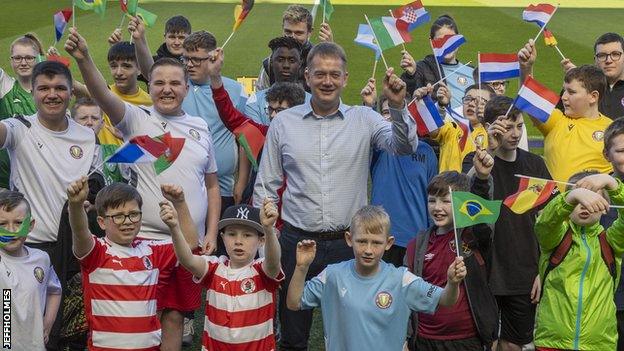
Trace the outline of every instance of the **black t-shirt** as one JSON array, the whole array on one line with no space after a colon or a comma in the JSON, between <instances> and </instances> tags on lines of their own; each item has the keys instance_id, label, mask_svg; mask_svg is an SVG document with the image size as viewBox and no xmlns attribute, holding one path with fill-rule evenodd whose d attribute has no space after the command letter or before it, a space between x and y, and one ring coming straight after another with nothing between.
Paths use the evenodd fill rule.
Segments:
<instances>
[{"instance_id":1,"label":"black t-shirt","mask_svg":"<svg viewBox=\"0 0 624 351\"><path fill-rule=\"evenodd\" d=\"M501 206L500 215L495 225L493 243L491 251L490 285L493 295L518 295L530 293L534 280L538 273L539 246L534 231L535 220L539 209L547 204L546 203L523 214L516 214L504 205ZM520 178L514 175L519 174L548 179L552 179L542 158L541 157L518 148L516 160L512 163L496 157L491 174L493 178L493 200L503 200L518 191ZM464 169L468 160L472 161L473 153L469 153L464 160Z\"/></svg>"}]
</instances>

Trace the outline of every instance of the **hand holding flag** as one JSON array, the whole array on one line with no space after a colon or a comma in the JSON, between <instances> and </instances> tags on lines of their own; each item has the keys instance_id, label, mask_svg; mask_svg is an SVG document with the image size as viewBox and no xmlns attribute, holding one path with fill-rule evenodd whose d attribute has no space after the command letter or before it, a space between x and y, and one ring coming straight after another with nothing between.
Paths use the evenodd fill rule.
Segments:
<instances>
[{"instance_id":1,"label":"hand holding flag","mask_svg":"<svg viewBox=\"0 0 624 351\"><path fill-rule=\"evenodd\" d=\"M394 72L393 68L389 68L386 72L386 75L383 82L384 88L383 93L388 99L388 103L390 108L402 110L405 106L406 86L405 82L398 77Z\"/></svg>"},{"instance_id":2,"label":"hand holding flag","mask_svg":"<svg viewBox=\"0 0 624 351\"><path fill-rule=\"evenodd\" d=\"M377 94L375 82L376 82L374 78L370 78L367 82L364 88L361 90L360 95L362 98L363 104L366 106L372 107L375 105L377 98Z\"/></svg>"}]
</instances>

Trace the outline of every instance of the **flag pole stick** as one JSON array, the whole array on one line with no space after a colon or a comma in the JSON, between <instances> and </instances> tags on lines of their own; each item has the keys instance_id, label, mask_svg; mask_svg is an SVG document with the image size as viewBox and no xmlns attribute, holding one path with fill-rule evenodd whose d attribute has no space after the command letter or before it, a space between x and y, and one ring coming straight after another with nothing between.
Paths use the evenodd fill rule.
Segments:
<instances>
[{"instance_id":1,"label":"flag pole stick","mask_svg":"<svg viewBox=\"0 0 624 351\"><path fill-rule=\"evenodd\" d=\"M258 170L257 176L259 179L263 189L264 194L264 198L268 198L268 194L265 185L264 180L260 172Z\"/></svg>"},{"instance_id":2,"label":"flag pole stick","mask_svg":"<svg viewBox=\"0 0 624 351\"><path fill-rule=\"evenodd\" d=\"M383 54L383 51L380 46L374 30L373 29L371 24L366 14L364 14L366 20L369 26L370 27L374 37L375 37L375 41L380 51L380 54L384 64L384 65L387 71L388 70L388 66L387 63Z\"/></svg>"},{"instance_id":3,"label":"flag pole stick","mask_svg":"<svg viewBox=\"0 0 624 351\"><path fill-rule=\"evenodd\" d=\"M390 10L388 10L390 14L393 17L391 18L395 18L394 14L393 14L392 10L388 9ZM407 52L406 48L404 43L401 44L402 46L403 51L406 51Z\"/></svg>"},{"instance_id":4,"label":"flag pole stick","mask_svg":"<svg viewBox=\"0 0 624 351\"><path fill-rule=\"evenodd\" d=\"M373 65L373 70L371 78L375 79L376 71L377 67L378 59L379 58L375 57L374 66Z\"/></svg>"},{"instance_id":5,"label":"flag pole stick","mask_svg":"<svg viewBox=\"0 0 624 351\"><path fill-rule=\"evenodd\" d=\"M124 13L122 13L122 16L121 21L118 27L116 28L119 28L121 30L125 20L126 14Z\"/></svg>"},{"instance_id":6,"label":"flag pole stick","mask_svg":"<svg viewBox=\"0 0 624 351\"><path fill-rule=\"evenodd\" d=\"M454 208L452 192L452 189L449 185L449 194L451 201L451 208L453 223L454 235L456 250L456 257L460 257L461 256L460 252L459 239L457 232L457 229L455 219L455 212Z\"/></svg>"},{"instance_id":7,"label":"flag pole stick","mask_svg":"<svg viewBox=\"0 0 624 351\"><path fill-rule=\"evenodd\" d=\"M104 160L97 165L87 174L87 178L91 175L96 171L101 169L108 159L108 158L105 160Z\"/></svg>"},{"instance_id":8,"label":"flag pole stick","mask_svg":"<svg viewBox=\"0 0 624 351\"><path fill-rule=\"evenodd\" d=\"M554 10L550 17L548 19L546 23L542 26L537 34L534 39L534 43L536 41L546 27L546 26L549 22L556 12L559 6L560 5L557 5Z\"/></svg>"},{"instance_id":9,"label":"flag pole stick","mask_svg":"<svg viewBox=\"0 0 624 351\"><path fill-rule=\"evenodd\" d=\"M235 32L236 31L232 31L231 33L224 43L221 47L222 50L228 43L233 36Z\"/></svg>"},{"instance_id":10,"label":"flag pole stick","mask_svg":"<svg viewBox=\"0 0 624 351\"><path fill-rule=\"evenodd\" d=\"M478 78L477 76L478 82L478 94L479 100L476 105L477 109L478 112L479 108L479 104L482 98L481 83L481 79L480 60L480 51L478 51L478 55L477 56L478 60L477 62Z\"/></svg>"},{"instance_id":11,"label":"flag pole stick","mask_svg":"<svg viewBox=\"0 0 624 351\"><path fill-rule=\"evenodd\" d=\"M72 27L75 28L75 0L72 0Z\"/></svg>"},{"instance_id":12,"label":"flag pole stick","mask_svg":"<svg viewBox=\"0 0 624 351\"><path fill-rule=\"evenodd\" d=\"M430 38L430 44L432 51L434 55L434 58L436 62L436 66L440 77L440 80L444 81L445 77L443 77L442 72L440 65L440 64L435 56L435 52L433 46L432 40Z\"/></svg>"},{"instance_id":13,"label":"flag pole stick","mask_svg":"<svg viewBox=\"0 0 624 351\"><path fill-rule=\"evenodd\" d=\"M562 58L564 61L566 58L556 44L555 46L554 44L554 47L559 54Z\"/></svg>"},{"instance_id":14,"label":"flag pole stick","mask_svg":"<svg viewBox=\"0 0 624 351\"><path fill-rule=\"evenodd\" d=\"M567 182L554 180L536 177L522 175L520 174L516 174L513 176L520 178L531 179L544 181L553 182L566 185L573 186L576 184Z\"/></svg>"},{"instance_id":15,"label":"flag pole stick","mask_svg":"<svg viewBox=\"0 0 624 351\"><path fill-rule=\"evenodd\" d=\"M444 78L439 80L433 84L432 83L432 88L439 84L445 79L452 76L465 66L469 65L472 61L468 61L468 62L462 65L450 73L449 73L447 77ZM410 104L415 101L417 100L414 98L407 104Z\"/></svg>"}]
</instances>

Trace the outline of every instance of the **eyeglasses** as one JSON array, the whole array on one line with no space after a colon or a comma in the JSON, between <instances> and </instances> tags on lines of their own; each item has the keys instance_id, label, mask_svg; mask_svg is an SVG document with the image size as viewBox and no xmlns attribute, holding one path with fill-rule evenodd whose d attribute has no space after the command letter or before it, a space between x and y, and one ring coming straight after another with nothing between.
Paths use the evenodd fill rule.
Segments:
<instances>
[{"instance_id":1,"label":"eyeglasses","mask_svg":"<svg viewBox=\"0 0 624 351\"><path fill-rule=\"evenodd\" d=\"M183 64L188 64L189 62L193 64L193 66L197 66L202 64L205 61L212 58L212 56L205 57L203 58L199 57L195 57L181 56L181 60Z\"/></svg>"},{"instance_id":2,"label":"eyeglasses","mask_svg":"<svg viewBox=\"0 0 624 351\"><path fill-rule=\"evenodd\" d=\"M487 84L494 89L498 89L507 86L508 82L509 81L491 81L493 82L488 82Z\"/></svg>"},{"instance_id":3,"label":"eyeglasses","mask_svg":"<svg viewBox=\"0 0 624 351\"><path fill-rule=\"evenodd\" d=\"M472 101L476 101L479 103L485 104L489 101L487 99L480 97L475 97L467 95L462 98L462 102L465 104L468 104L474 102Z\"/></svg>"},{"instance_id":4,"label":"eyeglasses","mask_svg":"<svg viewBox=\"0 0 624 351\"><path fill-rule=\"evenodd\" d=\"M129 219L131 223L136 223L141 220L142 216L142 212L138 211L139 212L132 212L127 215L123 214L109 215L103 216L106 218L111 218L114 224L119 225L123 224L127 218Z\"/></svg>"},{"instance_id":5,"label":"eyeglasses","mask_svg":"<svg viewBox=\"0 0 624 351\"><path fill-rule=\"evenodd\" d=\"M15 63L19 63L23 60L27 63L32 63L35 61L36 57L34 56L27 55L25 56L11 56L12 61Z\"/></svg>"},{"instance_id":6,"label":"eyeglasses","mask_svg":"<svg viewBox=\"0 0 624 351\"><path fill-rule=\"evenodd\" d=\"M270 107L272 106L267 106L265 109L266 114L269 116L270 116L274 113L276 113L276 114L285 110L289 108L280 107L276 108Z\"/></svg>"},{"instance_id":7,"label":"eyeglasses","mask_svg":"<svg viewBox=\"0 0 624 351\"><path fill-rule=\"evenodd\" d=\"M595 58L599 61L602 62L606 62L609 56L610 57L612 61L619 61L623 53L619 51L614 51L610 53L599 53L595 54Z\"/></svg>"}]
</instances>

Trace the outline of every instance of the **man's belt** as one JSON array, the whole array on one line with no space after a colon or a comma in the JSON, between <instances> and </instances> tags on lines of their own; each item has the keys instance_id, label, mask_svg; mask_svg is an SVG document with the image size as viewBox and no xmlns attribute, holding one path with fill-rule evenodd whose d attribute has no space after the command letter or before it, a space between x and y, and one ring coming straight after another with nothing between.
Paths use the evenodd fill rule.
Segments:
<instances>
[{"instance_id":1,"label":"man's belt","mask_svg":"<svg viewBox=\"0 0 624 351\"><path fill-rule=\"evenodd\" d=\"M324 241L337 240L344 239L345 235L349 228L342 230L335 231L313 232L304 230L294 226L284 220L284 229L289 232L294 233L300 236L311 239L315 240Z\"/></svg>"}]
</instances>

